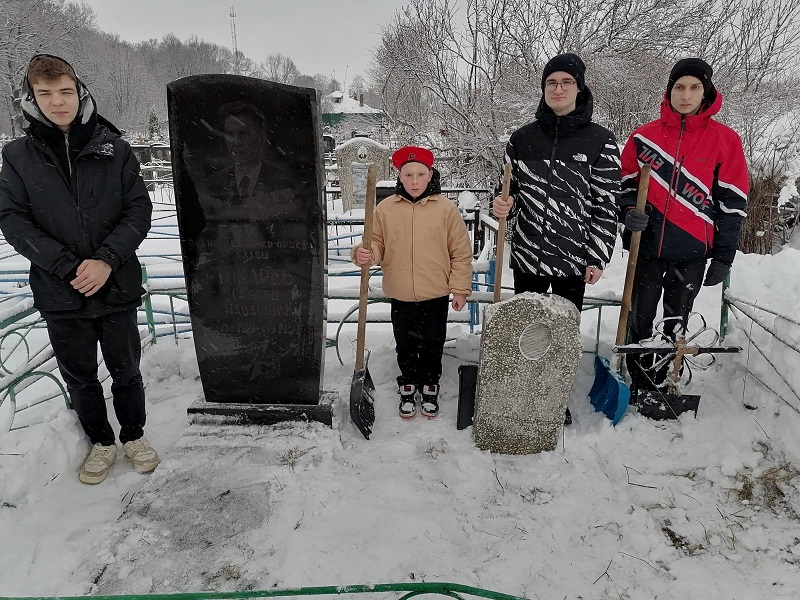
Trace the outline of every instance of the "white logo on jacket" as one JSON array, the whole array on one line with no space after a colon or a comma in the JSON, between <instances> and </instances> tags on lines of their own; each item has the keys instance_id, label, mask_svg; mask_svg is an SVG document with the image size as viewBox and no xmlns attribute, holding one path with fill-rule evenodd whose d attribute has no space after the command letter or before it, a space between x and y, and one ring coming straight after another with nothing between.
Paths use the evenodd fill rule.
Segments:
<instances>
[{"instance_id":1,"label":"white logo on jacket","mask_svg":"<svg viewBox=\"0 0 800 600\"><path fill-rule=\"evenodd\" d=\"M584 154L578 153L580 154L577 154L573 155L573 160L577 162L586 162L588 157Z\"/></svg>"}]
</instances>

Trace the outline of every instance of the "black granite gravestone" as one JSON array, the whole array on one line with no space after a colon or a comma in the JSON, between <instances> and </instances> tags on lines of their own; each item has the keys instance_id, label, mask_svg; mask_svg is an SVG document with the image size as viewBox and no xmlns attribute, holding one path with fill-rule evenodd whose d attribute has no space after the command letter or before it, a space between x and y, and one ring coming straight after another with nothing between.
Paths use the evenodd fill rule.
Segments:
<instances>
[{"instance_id":1,"label":"black granite gravestone","mask_svg":"<svg viewBox=\"0 0 800 600\"><path fill-rule=\"evenodd\" d=\"M330 405L320 401L325 333L325 209L317 92L235 75L200 75L174 81L167 87L174 184L185 275L194 339L206 403L221 404L220 414L237 414L232 404L247 405L243 411L261 422L291 418L290 406L297 405L298 414L330 423ZM273 415L257 417L253 405L280 405ZM315 416L315 405L323 414ZM213 412L206 409L189 412Z\"/></svg>"}]
</instances>

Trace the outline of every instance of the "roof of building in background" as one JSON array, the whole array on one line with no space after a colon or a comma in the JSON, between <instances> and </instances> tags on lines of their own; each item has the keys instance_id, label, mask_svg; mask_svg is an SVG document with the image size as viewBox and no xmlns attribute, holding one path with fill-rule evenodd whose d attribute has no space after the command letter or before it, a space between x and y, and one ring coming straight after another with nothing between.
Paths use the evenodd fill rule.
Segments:
<instances>
[{"instance_id":1,"label":"roof of building in background","mask_svg":"<svg viewBox=\"0 0 800 600\"><path fill-rule=\"evenodd\" d=\"M362 103L357 100L347 96L340 91L335 91L323 97L322 107L323 113L328 114L358 114L356 113L369 114L382 113L382 110L374 108Z\"/></svg>"}]
</instances>

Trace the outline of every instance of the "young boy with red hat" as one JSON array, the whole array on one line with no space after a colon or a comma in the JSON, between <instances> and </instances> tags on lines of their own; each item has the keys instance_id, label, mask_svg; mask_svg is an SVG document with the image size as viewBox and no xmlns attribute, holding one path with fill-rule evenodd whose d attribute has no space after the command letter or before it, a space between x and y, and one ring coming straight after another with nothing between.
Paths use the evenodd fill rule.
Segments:
<instances>
[{"instance_id":1,"label":"young boy with red hat","mask_svg":"<svg viewBox=\"0 0 800 600\"><path fill-rule=\"evenodd\" d=\"M712 119L722 107L722 96L712 84L713 68L699 57L678 61L671 71L659 118L636 129L627 142L622 154L623 193L621 199L621 219L625 224L624 243L628 243L632 231L642 231L629 324L629 341L635 343L652 336L658 304L663 294L664 335L673 339L681 317L690 311L700 287L718 285L727 277L735 256L745 212L749 185L748 170L740 139L736 131ZM628 365L634 389L654 390L663 381L666 371L658 373L642 369L639 361L629 358ZM635 209L639 170L645 164L651 164L652 170L645 213Z\"/></svg>"},{"instance_id":2,"label":"young boy with red hat","mask_svg":"<svg viewBox=\"0 0 800 600\"><path fill-rule=\"evenodd\" d=\"M438 414L439 383L442 371L442 357L449 306L460 312L471 293L472 271L472 247L467 230L456 204L441 193L439 172L433 167L434 157L429 149L406 145L393 154L392 161L399 173L394 195L383 200L375 209L371 245L367 247L360 243L352 252L353 262L360 266L380 264L383 273L382 288L391 299L391 317L396 344L397 358L401 374L397 379L400 398L399 412L401 417L410 418L416 414L416 401L419 396L421 413L430 419Z\"/></svg>"}]
</instances>

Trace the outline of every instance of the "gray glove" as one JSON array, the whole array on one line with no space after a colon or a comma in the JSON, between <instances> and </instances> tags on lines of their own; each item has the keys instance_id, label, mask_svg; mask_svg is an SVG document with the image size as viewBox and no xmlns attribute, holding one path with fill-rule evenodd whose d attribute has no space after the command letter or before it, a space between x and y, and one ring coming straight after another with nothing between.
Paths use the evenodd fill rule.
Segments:
<instances>
[{"instance_id":1,"label":"gray glove","mask_svg":"<svg viewBox=\"0 0 800 600\"><path fill-rule=\"evenodd\" d=\"M645 230L649 221L649 216L645 213L640 211L635 208L631 208L626 213L624 221L625 228L632 232L636 232Z\"/></svg>"}]
</instances>

